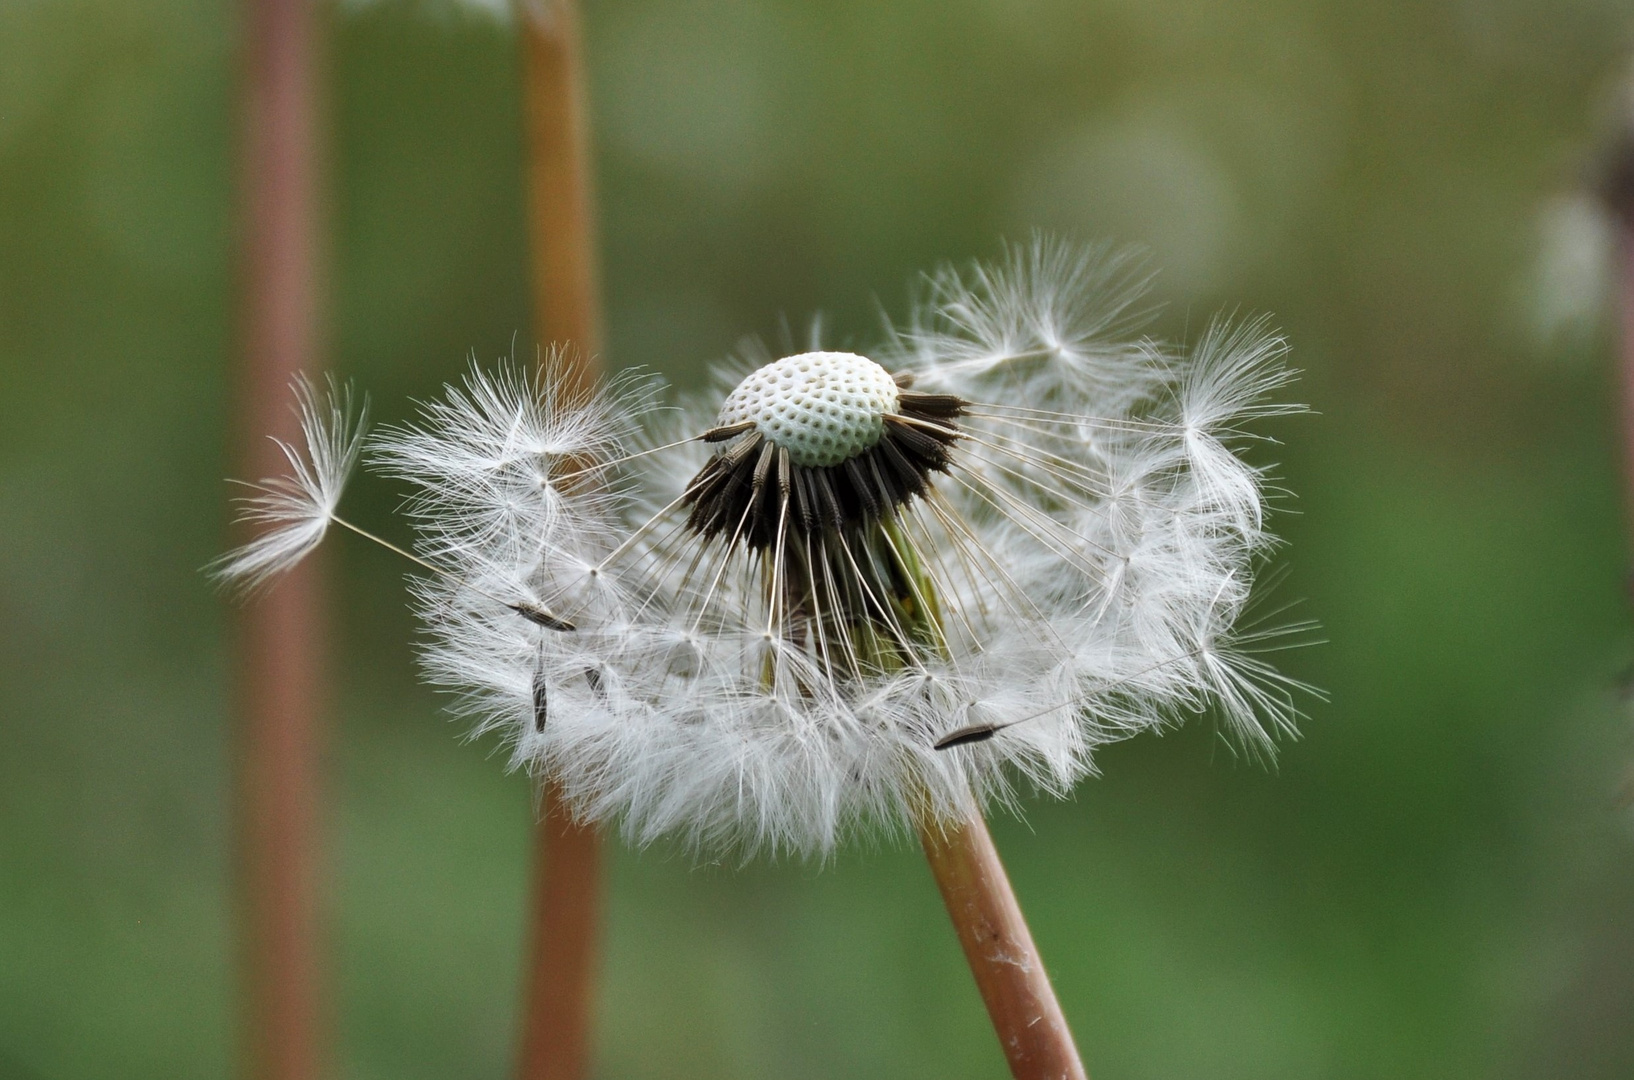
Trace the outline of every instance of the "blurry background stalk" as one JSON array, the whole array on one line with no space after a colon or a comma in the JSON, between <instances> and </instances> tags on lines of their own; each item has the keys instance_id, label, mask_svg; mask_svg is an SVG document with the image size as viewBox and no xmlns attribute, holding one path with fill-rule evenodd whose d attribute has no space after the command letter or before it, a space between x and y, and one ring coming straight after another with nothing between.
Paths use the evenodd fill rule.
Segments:
<instances>
[{"instance_id":1,"label":"blurry background stalk","mask_svg":"<svg viewBox=\"0 0 1634 1080\"><path fill-rule=\"evenodd\" d=\"M1634 82L1622 89L1628 105L1617 114L1601 181L1602 194L1616 231L1616 304L1619 334L1618 344L1625 495L1625 506L1631 537L1634 537ZM1630 599L1634 601L1634 570L1630 570L1629 583Z\"/></svg>"},{"instance_id":2,"label":"blurry background stalk","mask_svg":"<svg viewBox=\"0 0 1634 1080\"><path fill-rule=\"evenodd\" d=\"M588 142L576 7L573 0L520 0L530 257L536 334L541 345L560 344L568 348L561 376L575 389L588 389L595 380L595 359L601 346L589 177ZM528 926L531 937L524 979L518 1076L524 1080L578 1080L588 1073L603 842L597 830L574 823L555 783L545 783L537 828Z\"/></svg>"},{"instance_id":3,"label":"blurry background stalk","mask_svg":"<svg viewBox=\"0 0 1634 1080\"><path fill-rule=\"evenodd\" d=\"M318 1074L316 861L318 724L323 626L319 569L309 560L244 609L240 620L237 688L240 719L239 874L246 1066L256 1080L303 1080ZM300 442L289 383L311 364L316 339L313 18L307 0L250 0L246 3L241 141L241 369L239 415L245 477L278 476L287 465L269 436Z\"/></svg>"},{"instance_id":4,"label":"blurry background stalk","mask_svg":"<svg viewBox=\"0 0 1634 1080\"><path fill-rule=\"evenodd\" d=\"M1629 538L1630 561L1625 571L1624 586L1627 600L1634 606L1634 78L1629 78L1620 89L1625 104L1616 114L1601 178L1601 193L1615 230L1614 304L1617 315L1617 340L1625 520ZM1625 768L1618 799L1623 807L1634 804L1634 763Z\"/></svg>"}]
</instances>

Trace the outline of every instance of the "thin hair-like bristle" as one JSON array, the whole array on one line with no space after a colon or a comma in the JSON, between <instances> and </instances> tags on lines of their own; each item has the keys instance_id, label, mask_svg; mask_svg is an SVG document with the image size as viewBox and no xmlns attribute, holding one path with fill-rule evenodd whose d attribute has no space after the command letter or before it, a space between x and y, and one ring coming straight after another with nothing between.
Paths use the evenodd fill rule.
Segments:
<instances>
[{"instance_id":1,"label":"thin hair-like bristle","mask_svg":"<svg viewBox=\"0 0 1634 1080\"><path fill-rule=\"evenodd\" d=\"M207 569L211 576L230 590L250 594L299 563L321 544L332 521L348 479L357 463L367 428L367 401L354 402L351 387L330 377L322 394L303 378L292 384L302 435L300 447L274 439L290 467L288 473L249 485L255 493L241 499L237 520L261 527L254 539L214 561Z\"/></svg>"}]
</instances>

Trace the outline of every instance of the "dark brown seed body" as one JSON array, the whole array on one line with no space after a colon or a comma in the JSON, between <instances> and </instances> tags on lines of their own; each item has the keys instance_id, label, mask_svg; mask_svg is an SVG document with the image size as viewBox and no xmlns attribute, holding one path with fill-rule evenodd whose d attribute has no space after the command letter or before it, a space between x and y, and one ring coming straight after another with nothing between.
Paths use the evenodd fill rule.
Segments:
<instances>
[{"instance_id":1,"label":"dark brown seed body","mask_svg":"<svg viewBox=\"0 0 1634 1080\"><path fill-rule=\"evenodd\" d=\"M544 732L548 718L548 684L545 672L542 666L535 671L532 682L532 702L534 727L535 733Z\"/></svg>"},{"instance_id":2,"label":"dark brown seed body","mask_svg":"<svg viewBox=\"0 0 1634 1080\"><path fill-rule=\"evenodd\" d=\"M559 618L536 606L522 603L516 603L508 605L514 612L531 622L548 629L563 632L575 631L576 627L572 622Z\"/></svg>"},{"instance_id":3,"label":"dark brown seed body","mask_svg":"<svg viewBox=\"0 0 1634 1080\"><path fill-rule=\"evenodd\" d=\"M1000 729L992 724L985 724L960 728L938 739L933 745L934 749L940 750L987 741L995 736Z\"/></svg>"}]
</instances>

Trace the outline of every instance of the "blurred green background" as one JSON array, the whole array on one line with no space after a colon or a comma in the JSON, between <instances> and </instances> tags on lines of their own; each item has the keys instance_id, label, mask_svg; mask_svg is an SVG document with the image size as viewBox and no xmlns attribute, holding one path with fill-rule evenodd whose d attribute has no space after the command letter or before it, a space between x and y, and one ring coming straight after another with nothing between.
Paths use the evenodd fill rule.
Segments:
<instances>
[{"instance_id":1,"label":"blurred green background","mask_svg":"<svg viewBox=\"0 0 1634 1080\"><path fill-rule=\"evenodd\" d=\"M1331 643L1287 657L1287 669L1329 691L1272 771L1236 761L1204 724L1104 752L1104 777L995 831L1095 1078L1634 1077L1634 815L1617 800L1634 748L1618 684L1630 656L1601 220L1574 190L1634 41L1627 0L897 0L586 0L612 364L648 364L689 385L739 338L824 312L834 341L869 342L877 303L900 314L910 275L939 261L988 255L1036 227L1147 245L1160 268L1161 331L1184 337L1220 307L1273 313L1289 334L1316 417L1278 422L1290 580ZM197 570L227 544L236 6L199 0L0 0L0 1078L223 1077L234 1062L226 609ZM355 1078L503 1077L511 1057L531 792L448 722L437 697L415 683L399 565L343 538L328 553L336 593L325 893L335 1074ZM682 853L614 854L597 1058L610 1077L994 1077L1004 1065L927 873L913 850L848 851L829 866L698 867ZM521 221L516 41L483 7L404 0L327 8L328 352L392 420L476 358L531 353ZM389 485L359 484L352 516L397 534Z\"/></svg>"}]
</instances>

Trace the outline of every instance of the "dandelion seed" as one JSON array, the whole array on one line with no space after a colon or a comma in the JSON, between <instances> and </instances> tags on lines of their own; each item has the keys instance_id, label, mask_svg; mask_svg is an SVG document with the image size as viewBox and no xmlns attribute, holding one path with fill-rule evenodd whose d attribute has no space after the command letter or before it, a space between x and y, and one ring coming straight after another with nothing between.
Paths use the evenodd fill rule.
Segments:
<instances>
[{"instance_id":1,"label":"dandelion seed","mask_svg":"<svg viewBox=\"0 0 1634 1080\"><path fill-rule=\"evenodd\" d=\"M267 527L253 540L211 564L210 574L229 586L250 593L297 564L319 546L332 522L348 478L357 464L367 425L367 403L354 408L351 389L330 379L322 396L304 378L294 384L304 446L298 448L282 440L275 440L290 466L286 476L264 479L252 486L257 493L242 500L239 520Z\"/></svg>"}]
</instances>

